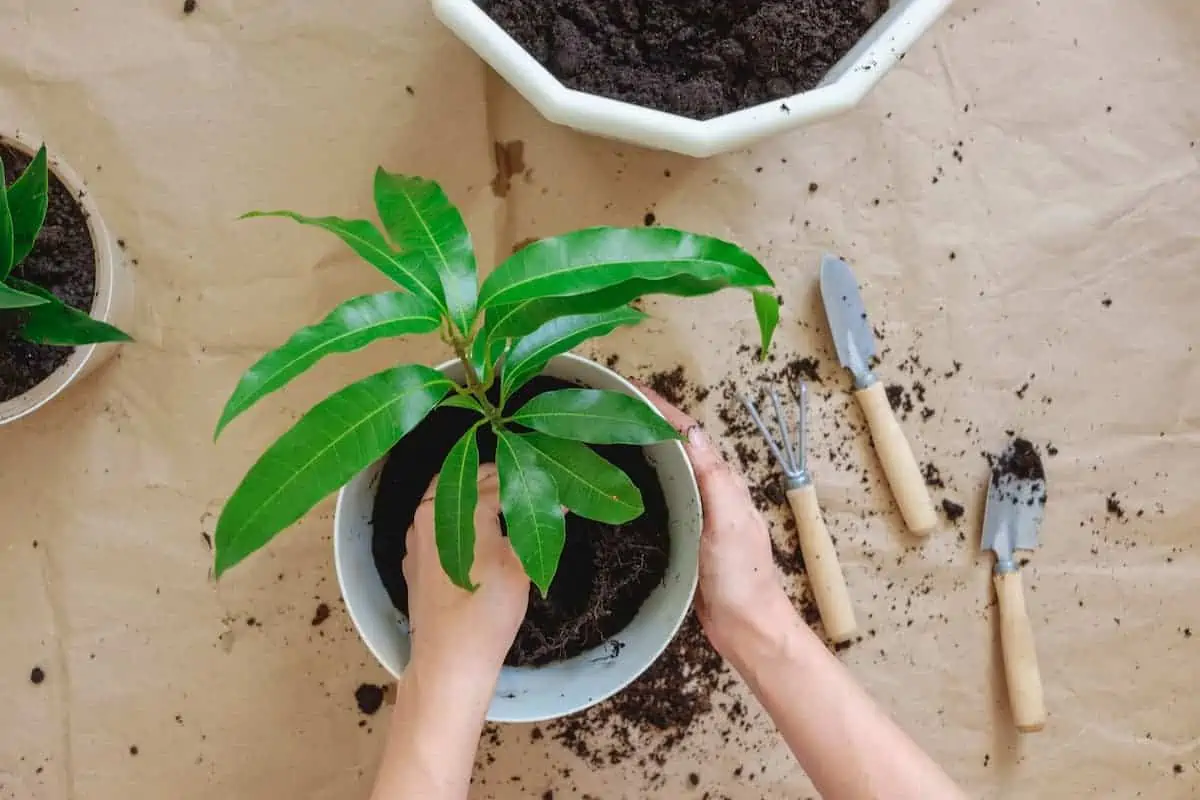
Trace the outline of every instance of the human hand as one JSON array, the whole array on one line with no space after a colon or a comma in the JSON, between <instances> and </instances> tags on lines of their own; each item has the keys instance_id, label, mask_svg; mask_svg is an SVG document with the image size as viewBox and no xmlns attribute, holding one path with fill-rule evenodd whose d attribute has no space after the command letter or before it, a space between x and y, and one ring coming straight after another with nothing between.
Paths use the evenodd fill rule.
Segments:
<instances>
[{"instance_id":1,"label":"human hand","mask_svg":"<svg viewBox=\"0 0 1200 800\"><path fill-rule=\"evenodd\" d=\"M477 588L473 593L455 586L442 569L435 540L434 515L436 476L424 495L407 535L407 553L402 566L409 591L409 613L412 630L413 660L433 665L434 670L485 668L498 672L526 613L530 581L507 539L502 536L499 521L500 506L498 481L495 466L487 463L479 468L479 497L475 515L476 545L471 577Z\"/></svg>"},{"instance_id":2,"label":"human hand","mask_svg":"<svg viewBox=\"0 0 1200 800\"><path fill-rule=\"evenodd\" d=\"M686 436L685 448L696 475L704 512L704 525L701 537L699 564L699 588L696 605L697 613L706 633L716 649L727 657L736 646L740 635L749 632L770 634L771 628L780 625L779 614L794 614L783 588L773 557L769 530L762 516L754 506L744 479L724 461L697 422L643 385L642 390L672 425Z\"/></svg>"}]
</instances>

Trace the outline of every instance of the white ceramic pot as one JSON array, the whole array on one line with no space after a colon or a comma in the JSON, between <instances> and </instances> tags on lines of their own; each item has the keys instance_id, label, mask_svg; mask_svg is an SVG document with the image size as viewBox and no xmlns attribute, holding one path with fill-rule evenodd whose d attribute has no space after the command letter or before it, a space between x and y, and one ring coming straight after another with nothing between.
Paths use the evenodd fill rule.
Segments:
<instances>
[{"instance_id":1,"label":"white ceramic pot","mask_svg":"<svg viewBox=\"0 0 1200 800\"><path fill-rule=\"evenodd\" d=\"M694 474L680 442L669 442L646 447L647 457L659 475L670 517L670 562L664 582L653 592L629 626L613 638L624 645L618 649L603 645L568 660L532 668L503 668L487 717L494 722L533 722L547 720L580 711L615 694L644 672L658 657L676 633L690 607L697 582L699 537L702 523L700 500ZM350 615L366 645L385 668L398 679L411 658L407 622L392 605L372 558L373 512L378 482L385 460L379 461L353 479L338 495L335 517L335 564L340 587ZM605 367L569 353L554 359L543 374L593 388L610 390L645 399L631 383ZM455 379L463 379L461 364L453 360L438 368Z\"/></svg>"},{"instance_id":2,"label":"white ceramic pot","mask_svg":"<svg viewBox=\"0 0 1200 800\"><path fill-rule=\"evenodd\" d=\"M953 0L891 0L889 8L851 51L841 58L818 87L802 93L704 121L695 120L567 88L508 35L472 0L431 0L437 17L491 66L549 120L586 133L696 157L705 157L744 148L761 139L833 116L854 107L950 5Z\"/></svg>"},{"instance_id":3,"label":"white ceramic pot","mask_svg":"<svg viewBox=\"0 0 1200 800\"><path fill-rule=\"evenodd\" d=\"M96 319L121 327L127 324L132 306L132 278L116 239L108 228L84 182L65 162L51 153L48 159L50 169L70 191L80 204L87 219L95 256L96 277L95 294L91 314ZM13 422L37 410L100 366L116 353L119 342L77 347L65 363L39 384L23 394L0 404L0 425ZM12 146L32 156L40 145L20 134L0 134L0 143Z\"/></svg>"}]
</instances>

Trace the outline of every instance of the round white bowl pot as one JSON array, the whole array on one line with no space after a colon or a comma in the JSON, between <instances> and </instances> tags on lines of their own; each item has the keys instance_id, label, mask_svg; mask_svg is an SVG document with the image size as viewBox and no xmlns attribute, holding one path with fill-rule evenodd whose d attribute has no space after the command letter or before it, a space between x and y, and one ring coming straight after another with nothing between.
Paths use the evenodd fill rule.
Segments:
<instances>
[{"instance_id":1,"label":"round white bowl pot","mask_svg":"<svg viewBox=\"0 0 1200 800\"><path fill-rule=\"evenodd\" d=\"M855 47L836 63L818 87L802 93L707 120L700 121L567 88L503 30L472 0L432 0L434 14L549 120L585 133L696 157L705 157L741 149L762 139L836 115L855 106L949 7L953 0L890 0L889 9L868 31Z\"/></svg>"},{"instance_id":2,"label":"round white bowl pot","mask_svg":"<svg viewBox=\"0 0 1200 800\"><path fill-rule=\"evenodd\" d=\"M91 311L93 318L121 327L128 322L132 305L132 278L116 239L110 231L84 182L64 161L49 152L48 163L50 171L59 178L80 205L87 220L95 256L95 294ZM0 404L0 425L13 422L34 412L95 370L115 354L121 343L106 343L76 347L66 362L43 381L25 393ZM0 142L33 156L40 145L22 134L0 134Z\"/></svg>"},{"instance_id":3,"label":"round white bowl pot","mask_svg":"<svg viewBox=\"0 0 1200 800\"><path fill-rule=\"evenodd\" d=\"M492 722L538 722L578 712L617 693L647 669L657 659L678 630L691 605L698 577L698 551L702 519L699 493L693 471L680 442L667 442L645 447L646 456L658 473L669 513L670 555L666 579L653 591L629 626L604 644L570 659L539 667L503 668L487 717ZM392 675L399 678L410 660L409 622L395 609L379 575L372 554L374 504L385 457L358 475L338 495L335 516L335 562L340 588L352 620L368 648ZM553 359L543 374L587 387L609 390L646 399L631 383L605 367L569 353ZM437 367L455 379L463 378L462 365L453 360ZM430 458L443 458L444 454L430 454Z\"/></svg>"}]
</instances>

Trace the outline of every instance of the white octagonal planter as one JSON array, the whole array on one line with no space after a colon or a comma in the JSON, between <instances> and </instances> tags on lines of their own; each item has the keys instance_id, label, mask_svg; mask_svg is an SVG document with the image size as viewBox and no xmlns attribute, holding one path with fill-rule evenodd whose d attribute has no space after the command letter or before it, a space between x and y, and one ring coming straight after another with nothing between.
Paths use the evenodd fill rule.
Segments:
<instances>
[{"instance_id":1,"label":"white octagonal planter","mask_svg":"<svg viewBox=\"0 0 1200 800\"><path fill-rule=\"evenodd\" d=\"M503 30L472 0L431 0L437 17L491 66L549 120L586 133L696 157L704 157L740 149L770 136L816 122L847 110L857 104L949 6L953 0L891 0L889 9L868 31L853 49L837 62L819 86L802 93L704 121L696 120L567 88Z\"/></svg>"},{"instance_id":2,"label":"white octagonal planter","mask_svg":"<svg viewBox=\"0 0 1200 800\"><path fill-rule=\"evenodd\" d=\"M647 459L656 470L668 509L670 545L669 562L663 582L652 592L630 624L613 638L573 658L537 667L504 667L488 710L488 720L496 722L539 722L582 710L620 691L653 664L677 632L691 606L698 579L699 540L702 523L700 497L694 473L681 443L672 441L644 447ZM395 677L399 679L411 658L408 621L394 607L376 567L372 552L374 504L386 456L355 477L338 495L335 514L335 565L340 588L352 621L372 654ZM643 393L618 374L588 359L567 353L552 360L542 374L580 385L623 393L646 401ZM464 378L460 362L450 361L437 367L458 381Z\"/></svg>"}]
</instances>

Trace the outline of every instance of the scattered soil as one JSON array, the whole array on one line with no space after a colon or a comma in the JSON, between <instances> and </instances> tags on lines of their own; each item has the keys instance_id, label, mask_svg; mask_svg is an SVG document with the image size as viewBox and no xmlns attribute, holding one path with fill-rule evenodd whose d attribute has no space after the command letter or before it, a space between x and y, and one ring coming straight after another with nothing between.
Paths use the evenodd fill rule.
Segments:
<instances>
[{"instance_id":1,"label":"scattered soil","mask_svg":"<svg viewBox=\"0 0 1200 800\"><path fill-rule=\"evenodd\" d=\"M183 7L183 13L186 15L192 15L197 9L198 5L197 0L184 0Z\"/></svg>"},{"instance_id":2,"label":"scattered soil","mask_svg":"<svg viewBox=\"0 0 1200 800\"><path fill-rule=\"evenodd\" d=\"M623 470L641 490L646 513L628 524L613 526L567 515L566 540L559 568L546 599L531 585L528 612L505 662L513 666L534 666L569 658L601 644L620 632L633 620L646 598L663 581L668 565L669 541L667 508L657 477L639 446L594 446L596 452ZM392 450L382 475L374 509L373 558L394 604L402 613L407 611L408 597L402 571L406 534L422 496L441 466L442 458L478 417L471 412L453 408L437 408ZM538 393L571 386L563 381L542 376L531 381L510 400L509 408L518 408ZM490 429L481 429L478 436L481 463L494 461L496 441Z\"/></svg>"},{"instance_id":3,"label":"scattered soil","mask_svg":"<svg viewBox=\"0 0 1200 800\"><path fill-rule=\"evenodd\" d=\"M1126 513L1116 494L1112 493L1106 499L1106 512L1114 516L1119 520L1125 520Z\"/></svg>"},{"instance_id":4,"label":"scattered soil","mask_svg":"<svg viewBox=\"0 0 1200 800\"><path fill-rule=\"evenodd\" d=\"M1032 484L1032 495L1027 501L1029 505L1038 504L1045 505L1047 499L1045 473L1040 456L1035 446L1025 438L1014 436L1005 451L997 457L988 456L993 468L991 479L992 485L1000 491L1000 499L1008 498L1007 492L1016 492L1021 498L1028 497L1021 487L1027 484Z\"/></svg>"},{"instance_id":5,"label":"scattered soil","mask_svg":"<svg viewBox=\"0 0 1200 800\"><path fill-rule=\"evenodd\" d=\"M591 0L479 0L479 4L525 49L568 87L697 119L707 119L758 104L775 101L815 87L886 9L884 0L613 0L602 3Z\"/></svg>"},{"instance_id":6,"label":"scattered soil","mask_svg":"<svg viewBox=\"0 0 1200 800\"><path fill-rule=\"evenodd\" d=\"M91 310L95 289L95 254L85 213L67 188L51 170L46 220L32 250L26 259L13 270L13 275L47 289L68 305L86 312ZM21 312L0 312L0 402L19 396L43 381L68 360L74 348L31 344L16 335L23 321ZM0 157L4 164L4 180L8 185L21 174L30 161L29 157L12 148L0 144Z\"/></svg>"},{"instance_id":7,"label":"scattered soil","mask_svg":"<svg viewBox=\"0 0 1200 800\"><path fill-rule=\"evenodd\" d=\"M327 603L321 602L316 608L310 624L314 627L318 627L328 620L331 614L331 610Z\"/></svg>"},{"instance_id":8,"label":"scattered soil","mask_svg":"<svg viewBox=\"0 0 1200 800\"><path fill-rule=\"evenodd\" d=\"M1030 441L1021 437L1014 437L1006 450L996 460L992 479L994 485L999 486L1003 478L1008 477L1015 480L1044 481L1045 475L1041 460L1036 448Z\"/></svg>"},{"instance_id":9,"label":"scattered soil","mask_svg":"<svg viewBox=\"0 0 1200 800\"><path fill-rule=\"evenodd\" d=\"M386 691L385 686L363 683L355 691L355 698L357 706L360 712L366 715L374 715L383 705Z\"/></svg>"},{"instance_id":10,"label":"scattered soil","mask_svg":"<svg viewBox=\"0 0 1200 800\"><path fill-rule=\"evenodd\" d=\"M686 738L693 726L712 710L714 695L729 688L735 682L723 660L710 645L694 614L689 614L676 637L660 657L643 675L614 697L581 713L550 723L548 730L552 737L594 767L619 764L635 756L661 765L673 749ZM745 709L739 703L726 710L731 720L745 716ZM641 733L657 734L651 742Z\"/></svg>"}]
</instances>

